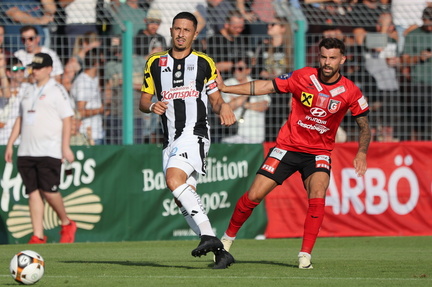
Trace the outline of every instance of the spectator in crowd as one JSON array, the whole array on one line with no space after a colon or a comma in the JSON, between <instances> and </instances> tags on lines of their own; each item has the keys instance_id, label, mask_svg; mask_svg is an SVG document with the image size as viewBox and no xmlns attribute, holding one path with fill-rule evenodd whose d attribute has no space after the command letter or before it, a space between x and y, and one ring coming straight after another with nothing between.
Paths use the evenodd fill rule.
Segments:
<instances>
[{"instance_id":1,"label":"spectator in crowd","mask_svg":"<svg viewBox=\"0 0 432 287\"><path fill-rule=\"evenodd\" d=\"M0 97L0 145L6 145L12 130L15 120L19 114L19 107L20 101L23 95L22 92L25 88L24 87L29 84L25 82L24 71L26 69L18 59L14 57L7 58L7 64L5 64L5 58L0 56L0 81L2 89L2 97ZM19 137L15 143L15 144L19 144Z\"/></svg>"},{"instance_id":2,"label":"spectator in crowd","mask_svg":"<svg viewBox=\"0 0 432 287\"><path fill-rule=\"evenodd\" d=\"M408 123L413 128L411 132L411 140L431 140L432 130L432 121L431 117L432 113L431 102L432 86L432 49L431 45L432 41L432 7L426 7L423 11L422 15L423 25L407 34L405 40L404 51L402 57L403 64L409 68L410 74L404 74L411 82L412 91L408 91L409 96L404 97L407 102L403 104L407 108L408 116Z\"/></svg>"},{"instance_id":3,"label":"spectator in crowd","mask_svg":"<svg viewBox=\"0 0 432 287\"><path fill-rule=\"evenodd\" d=\"M259 42L263 35L265 35L267 31L267 24L271 22L276 15L273 6L273 0L236 0L236 6L237 10L241 13L246 22L245 29L245 34L253 36L251 39L251 43L255 45Z\"/></svg>"},{"instance_id":4,"label":"spectator in crowd","mask_svg":"<svg viewBox=\"0 0 432 287\"><path fill-rule=\"evenodd\" d=\"M291 27L286 19L279 17L275 17L272 22L267 25L267 35L271 36L260 44L255 52L256 65L254 67L254 77L258 77L262 79L272 79L277 76L284 73L292 68L293 57L292 52L292 38Z\"/></svg>"},{"instance_id":5,"label":"spectator in crowd","mask_svg":"<svg viewBox=\"0 0 432 287\"><path fill-rule=\"evenodd\" d=\"M359 45L363 45L367 32L376 32L376 25L381 14L389 12L381 5L380 0L364 0L354 5L352 10L349 16L351 22L354 27L352 31L354 38L355 42ZM382 22L383 27L383 31L387 31L392 22L391 23L391 18L385 17L386 22Z\"/></svg>"},{"instance_id":6,"label":"spectator in crowd","mask_svg":"<svg viewBox=\"0 0 432 287\"><path fill-rule=\"evenodd\" d=\"M411 31L421 26L422 26L422 14L423 10L431 0L391 0L391 13L394 25L398 35L398 56L403 52L404 42L405 36Z\"/></svg>"},{"instance_id":7,"label":"spectator in crowd","mask_svg":"<svg viewBox=\"0 0 432 287\"><path fill-rule=\"evenodd\" d=\"M382 13L379 18L376 29L379 34L366 34L364 58L365 69L372 77L374 81L370 81L374 85L369 89L364 89L368 97L370 107L373 112L371 115L372 130L378 141L395 141L393 134L395 123L400 122L396 117L397 112L400 102L398 73L400 66L400 58L398 57L397 40L398 35L393 25L386 25L391 17L391 13Z\"/></svg>"},{"instance_id":8,"label":"spectator in crowd","mask_svg":"<svg viewBox=\"0 0 432 287\"><path fill-rule=\"evenodd\" d=\"M264 142L266 133L265 120L265 113L270 105L271 100L269 95L252 96L248 95L241 95L226 93L222 93L224 101L228 103L235 114L238 124L237 134L226 137L222 139L222 143L260 143ZM251 73L250 58L246 57L246 58L236 60L234 64L233 71L234 77L225 80L225 85L235 85L249 82L253 80L250 75Z\"/></svg>"},{"instance_id":9,"label":"spectator in crowd","mask_svg":"<svg viewBox=\"0 0 432 287\"><path fill-rule=\"evenodd\" d=\"M53 69L51 69L51 77L55 78L56 82L61 82L61 77L64 71L62 63L59 58L58 54L53 50L39 45L41 39L37 29L33 26L23 26L20 30L21 39L25 46L25 49L21 49L15 52L14 56L18 58L23 64L25 66L29 65L32 61L35 54L40 53L44 53L49 54L53 61Z\"/></svg>"},{"instance_id":10,"label":"spectator in crowd","mask_svg":"<svg viewBox=\"0 0 432 287\"><path fill-rule=\"evenodd\" d=\"M68 58L73 56L71 48L75 46L75 38L80 35L83 35L87 33L98 33L97 20L97 4L98 0L59 0L59 5L63 8L65 16L65 24L63 32L66 37L66 42L62 44L67 47L70 47L66 52L65 56Z\"/></svg>"},{"instance_id":11,"label":"spectator in crowd","mask_svg":"<svg viewBox=\"0 0 432 287\"><path fill-rule=\"evenodd\" d=\"M111 42L111 50L109 54L113 56L106 62L104 67L105 89L104 101L105 107L105 142L109 144L122 144L122 138L123 97L123 67L122 54L120 42L120 37L112 36L110 40ZM143 71L146 61L142 56L133 55L133 101L135 107L139 105L140 96L140 92L142 85ZM138 144L143 143L143 117L138 109L134 109L134 143Z\"/></svg>"},{"instance_id":12,"label":"spectator in crowd","mask_svg":"<svg viewBox=\"0 0 432 287\"><path fill-rule=\"evenodd\" d=\"M23 47L20 41L20 30L23 26L30 25L34 25L38 35L40 35L40 39L41 45L44 45L45 40L49 38L49 30L43 28L50 23L54 21L54 15L56 11L56 5L54 0L21 0L17 1L5 0L0 0L0 4L4 13L2 16L2 23L5 28L5 32L7 36L5 39L5 45L12 53Z\"/></svg>"},{"instance_id":13,"label":"spectator in crowd","mask_svg":"<svg viewBox=\"0 0 432 287\"><path fill-rule=\"evenodd\" d=\"M141 30L136 34L135 39L135 54L143 57L147 59L148 56L154 53L162 51L167 49L167 45L164 37L157 33L159 27L161 23L161 15L158 10L154 9L148 13L144 21L146 25L146 28Z\"/></svg>"},{"instance_id":14,"label":"spectator in crowd","mask_svg":"<svg viewBox=\"0 0 432 287\"><path fill-rule=\"evenodd\" d=\"M219 33L224 27L226 18L227 18L229 11L233 11L235 9L230 0L208 0L207 14L206 23L206 32L207 38Z\"/></svg>"},{"instance_id":15,"label":"spectator in crowd","mask_svg":"<svg viewBox=\"0 0 432 287\"><path fill-rule=\"evenodd\" d=\"M217 68L225 78L232 77L232 73L234 65L234 61L239 58L252 57L253 55L252 47L249 42L249 37L242 34L246 22L238 10L231 10L225 20L224 27L219 33L211 37L207 41L207 48L206 53L214 59ZM212 132L212 141L216 143L221 141L222 137L230 134L230 130L220 124L219 120L213 113L209 114L210 122L213 127Z\"/></svg>"},{"instance_id":16,"label":"spectator in crowd","mask_svg":"<svg viewBox=\"0 0 432 287\"><path fill-rule=\"evenodd\" d=\"M84 60L84 71L78 75L73 83L70 94L76 104L76 109L80 116L81 120L80 133L85 134L92 134L91 138L95 144L100 145L104 142L103 120L104 110L99 83L98 73L100 62L100 56L96 47L86 53Z\"/></svg>"},{"instance_id":17,"label":"spectator in crowd","mask_svg":"<svg viewBox=\"0 0 432 287\"><path fill-rule=\"evenodd\" d=\"M147 15L147 11L140 6L138 0L127 0L123 3L121 3L117 6L113 6L113 10L115 11L117 15L119 20L124 21L129 21L133 23L133 29L132 34L137 35L140 30L146 29L146 24L144 20ZM111 25L110 34L113 35L121 35L122 31L121 26L117 24L113 24L115 25ZM163 9L168 10L172 10L168 5Z\"/></svg>"},{"instance_id":18,"label":"spectator in crowd","mask_svg":"<svg viewBox=\"0 0 432 287\"><path fill-rule=\"evenodd\" d=\"M6 58L5 59L9 58L11 54L9 49L6 49L5 44L5 29L4 27L0 25L0 55L1 55Z\"/></svg>"},{"instance_id":19,"label":"spectator in crowd","mask_svg":"<svg viewBox=\"0 0 432 287\"><path fill-rule=\"evenodd\" d=\"M172 45L171 40L170 30L171 26L171 22L175 15L181 11L186 11L194 14L194 15L198 20L198 25L197 30L199 34L205 27L206 25L205 15L201 12L202 8L206 9L207 5L206 0L201 0L175 1L175 5L173 5L173 0L153 0L150 5L149 14L152 10L156 10L161 12L161 25L159 26L158 33L165 37L166 43L170 46Z\"/></svg>"},{"instance_id":20,"label":"spectator in crowd","mask_svg":"<svg viewBox=\"0 0 432 287\"><path fill-rule=\"evenodd\" d=\"M293 58L292 53L293 48L292 43L291 27L286 19L281 17L275 17L267 26L267 33L269 37L259 44L255 52L255 64L253 67L252 74L254 78L266 79L271 79L292 69ZM273 142L281 124L287 119L287 107L289 99L286 95L279 95L273 98L273 104L267 112L266 121L266 140Z\"/></svg>"},{"instance_id":21,"label":"spectator in crowd","mask_svg":"<svg viewBox=\"0 0 432 287\"><path fill-rule=\"evenodd\" d=\"M224 28L217 34L209 38L207 42L207 54L214 58L218 70L226 77L230 77L232 69L234 65L233 60L247 56L251 57L253 54L252 48L249 44L249 37L242 35L244 29L245 21L242 15L236 10L231 10L225 20Z\"/></svg>"},{"instance_id":22,"label":"spectator in crowd","mask_svg":"<svg viewBox=\"0 0 432 287\"><path fill-rule=\"evenodd\" d=\"M67 91L50 76L53 64L51 57L45 53L36 53L31 64L35 82L23 91L24 95L34 95L22 97L20 108L20 113L15 122L5 150L5 161L12 164L13 146L17 138L21 134L21 142L18 149L17 167L24 184L29 199L30 215L33 231L29 244L42 244L47 242L47 238L44 234L43 218L44 219L45 202L51 206L56 213L61 226L61 232L60 243L74 243L77 227L75 222L69 219L64 206L63 199L59 191L62 159L70 162L74 162L74 155L70 147L70 141L71 119L74 113L72 109ZM38 99L43 97L43 100L34 100Z\"/></svg>"},{"instance_id":23,"label":"spectator in crowd","mask_svg":"<svg viewBox=\"0 0 432 287\"><path fill-rule=\"evenodd\" d=\"M72 55L66 63L64 70L64 73L62 77L62 84L69 92L73 82L77 75L83 71L83 67L84 59L88 51L92 50L94 48L100 48L101 44L100 38L98 34L93 32L89 32L82 35L78 36L75 42Z\"/></svg>"}]
</instances>

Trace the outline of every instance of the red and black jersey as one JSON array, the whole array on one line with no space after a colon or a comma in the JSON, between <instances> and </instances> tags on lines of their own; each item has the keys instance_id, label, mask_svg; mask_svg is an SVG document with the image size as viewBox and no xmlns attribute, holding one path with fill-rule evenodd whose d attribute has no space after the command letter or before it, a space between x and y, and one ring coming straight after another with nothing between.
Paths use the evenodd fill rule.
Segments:
<instances>
[{"instance_id":1,"label":"red and black jersey","mask_svg":"<svg viewBox=\"0 0 432 287\"><path fill-rule=\"evenodd\" d=\"M358 87L344 76L340 76L338 80L333 83L324 83L319 80L319 68L306 67L290 73L282 75L274 80L274 86L277 92L282 93L292 93L292 105L291 112L286 123L282 127L276 140L277 147L285 150L308 153L318 155L329 155L334 147L336 133L341 121L349 109L354 117L367 115L369 111L367 101Z\"/></svg>"}]
</instances>

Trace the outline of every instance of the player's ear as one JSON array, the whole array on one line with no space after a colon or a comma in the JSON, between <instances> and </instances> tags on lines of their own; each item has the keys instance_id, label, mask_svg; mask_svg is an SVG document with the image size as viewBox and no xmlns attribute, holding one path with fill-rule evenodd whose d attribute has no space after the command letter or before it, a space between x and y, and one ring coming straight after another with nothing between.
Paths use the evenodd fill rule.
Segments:
<instances>
[{"instance_id":1,"label":"player's ear","mask_svg":"<svg viewBox=\"0 0 432 287\"><path fill-rule=\"evenodd\" d=\"M346 56L343 56L341 61L340 64L344 64L347 58Z\"/></svg>"},{"instance_id":2,"label":"player's ear","mask_svg":"<svg viewBox=\"0 0 432 287\"><path fill-rule=\"evenodd\" d=\"M193 40L197 40L195 39L197 38L199 33L198 32L197 30L194 35Z\"/></svg>"}]
</instances>

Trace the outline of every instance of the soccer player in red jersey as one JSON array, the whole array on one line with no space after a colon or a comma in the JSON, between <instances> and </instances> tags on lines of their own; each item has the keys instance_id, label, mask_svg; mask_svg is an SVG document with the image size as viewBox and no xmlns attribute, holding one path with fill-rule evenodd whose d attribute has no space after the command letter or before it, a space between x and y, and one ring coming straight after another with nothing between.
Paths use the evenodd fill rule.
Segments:
<instances>
[{"instance_id":1,"label":"soccer player in red jersey","mask_svg":"<svg viewBox=\"0 0 432 287\"><path fill-rule=\"evenodd\" d=\"M351 81L340 74L340 67L346 60L344 42L334 38L324 38L319 45L320 54L319 68L306 67L280 76L273 80L259 80L232 86L226 86L219 74L217 81L219 89L223 92L237 94L260 95L271 93L292 93L292 103L291 112L286 123L282 127L276 139L276 146L271 149L259 170L249 190L238 200L226 231L222 238L225 250L229 250L240 228L249 217L254 209L264 198L272 190L297 171L300 172L308 197L309 204L305 221L302 246L299 255L299 269L312 269L311 255L318 233L323 221L326 191L329 185L331 164L330 154L334 147L336 132L345 114L350 110L359 127L359 146L353 162L355 170L358 176L363 176L367 168L366 155L371 138L371 134L367 116L369 112L368 104L359 88Z\"/></svg>"}]
</instances>

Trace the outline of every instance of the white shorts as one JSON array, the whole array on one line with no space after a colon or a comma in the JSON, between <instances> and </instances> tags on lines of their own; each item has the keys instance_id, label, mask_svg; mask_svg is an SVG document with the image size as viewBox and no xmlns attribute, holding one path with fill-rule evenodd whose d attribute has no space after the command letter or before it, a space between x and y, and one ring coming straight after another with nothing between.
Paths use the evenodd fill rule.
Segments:
<instances>
[{"instance_id":1,"label":"white shorts","mask_svg":"<svg viewBox=\"0 0 432 287\"><path fill-rule=\"evenodd\" d=\"M191 135L187 136L182 136L176 140L170 145L163 150L163 168L165 175L168 168L173 167L181 169L188 175L188 179L187 183L191 185L196 186L198 174L206 175L206 162L205 162L210 146L210 141L207 139L202 137Z\"/></svg>"}]
</instances>

